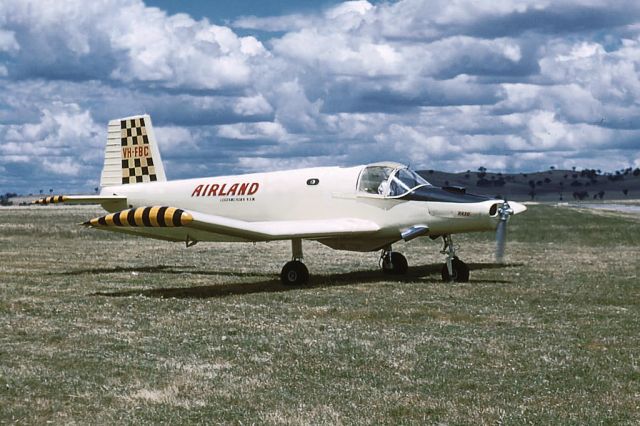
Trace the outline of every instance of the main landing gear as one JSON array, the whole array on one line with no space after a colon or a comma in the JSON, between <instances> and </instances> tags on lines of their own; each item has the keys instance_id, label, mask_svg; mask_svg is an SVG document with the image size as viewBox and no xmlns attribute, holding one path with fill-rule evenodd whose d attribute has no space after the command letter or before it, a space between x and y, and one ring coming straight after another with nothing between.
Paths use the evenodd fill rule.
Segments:
<instances>
[{"instance_id":1,"label":"main landing gear","mask_svg":"<svg viewBox=\"0 0 640 426\"><path fill-rule=\"evenodd\" d=\"M403 275L407 273L408 269L408 263L405 257L401 253L397 252L393 252L390 245L383 249L381 255L380 259L380 263L383 273L393 275Z\"/></svg>"},{"instance_id":2,"label":"main landing gear","mask_svg":"<svg viewBox=\"0 0 640 426\"><path fill-rule=\"evenodd\" d=\"M309 279L309 271L302 261L303 260L302 243L302 239L292 239L292 260L286 263L282 269L280 277L282 284L289 286L299 286L307 284Z\"/></svg>"},{"instance_id":3,"label":"main landing gear","mask_svg":"<svg viewBox=\"0 0 640 426\"><path fill-rule=\"evenodd\" d=\"M446 255L446 261L441 270L442 280L446 282L468 282L469 278L469 269L467 265L456 256L454 246L450 235L443 235L444 246L440 253Z\"/></svg>"},{"instance_id":4,"label":"main landing gear","mask_svg":"<svg viewBox=\"0 0 640 426\"><path fill-rule=\"evenodd\" d=\"M302 239L292 239L292 260L286 263L282 269L280 276L281 282L287 286L302 286L307 284L309 280L309 271L303 262ZM442 235L444 244L441 253L447 257L441 271L442 280L446 282L468 282L469 278L469 267L456 256L455 249L450 235ZM391 245L387 245L382 251L380 258L380 263L383 273L391 275L403 275L407 273L408 269L408 264L407 260L401 253L392 251Z\"/></svg>"},{"instance_id":5,"label":"main landing gear","mask_svg":"<svg viewBox=\"0 0 640 426\"><path fill-rule=\"evenodd\" d=\"M441 253L446 255L446 261L441 270L442 280L446 282L468 282L469 278L469 269L467 265L456 256L455 249L450 235L443 235L444 246ZM385 274L396 275L403 275L407 273L408 269L408 264L406 258L398 252L393 252L390 245L382 250L380 261L381 268Z\"/></svg>"}]
</instances>

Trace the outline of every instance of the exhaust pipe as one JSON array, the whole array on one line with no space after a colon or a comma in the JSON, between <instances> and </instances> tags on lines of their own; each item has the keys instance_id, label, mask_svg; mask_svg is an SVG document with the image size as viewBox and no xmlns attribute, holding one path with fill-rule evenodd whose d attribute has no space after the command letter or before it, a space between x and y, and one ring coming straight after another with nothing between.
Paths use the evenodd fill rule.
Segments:
<instances>
[{"instance_id":1,"label":"exhaust pipe","mask_svg":"<svg viewBox=\"0 0 640 426\"><path fill-rule=\"evenodd\" d=\"M407 242L421 236L425 235L429 233L429 227L422 225L416 225L406 230L401 232L401 236L403 240Z\"/></svg>"}]
</instances>

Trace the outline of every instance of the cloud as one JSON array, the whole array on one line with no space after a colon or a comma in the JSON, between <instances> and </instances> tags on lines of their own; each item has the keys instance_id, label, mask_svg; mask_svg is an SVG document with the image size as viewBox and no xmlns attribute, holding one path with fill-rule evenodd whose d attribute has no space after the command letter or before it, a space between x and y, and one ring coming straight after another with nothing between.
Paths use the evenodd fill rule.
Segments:
<instances>
[{"instance_id":1,"label":"cloud","mask_svg":"<svg viewBox=\"0 0 640 426\"><path fill-rule=\"evenodd\" d=\"M86 176L97 172L96 163L102 160L102 153L106 136L106 128L96 125L88 111L82 109L76 104L54 102L31 122L16 124L0 125L0 138L3 142L0 146L0 166L19 177L29 178L40 184L34 186L57 186L64 182L75 184L87 181ZM35 191L32 185L31 191Z\"/></svg>"},{"instance_id":2,"label":"cloud","mask_svg":"<svg viewBox=\"0 0 640 426\"><path fill-rule=\"evenodd\" d=\"M312 21L308 15L294 14L290 15L271 17L244 16L233 20L232 27L243 30L257 30L269 32L285 32L293 30L301 30L311 23Z\"/></svg>"},{"instance_id":3,"label":"cloud","mask_svg":"<svg viewBox=\"0 0 640 426\"><path fill-rule=\"evenodd\" d=\"M161 136L158 140L158 144L162 152L170 154L186 150L191 150L197 148L196 140L191 130L187 128L175 126L154 126L154 130L156 134Z\"/></svg>"},{"instance_id":4,"label":"cloud","mask_svg":"<svg viewBox=\"0 0 640 426\"><path fill-rule=\"evenodd\" d=\"M227 89L247 86L251 81L251 60L267 53L260 42L252 36L239 37L230 28L211 24L205 19L198 22L185 14L169 15L159 9L146 7L140 0L105 0L88 3L79 0L45 3L26 0L5 2L0 8L4 28L0 34L0 49L10 52L9 69L16 77L25 78L33 77L67 79L110 79L127 83L140 82L172 88L211 89Z\"/></svg>"},{"instance_id":5,"label":"cloud","mask_svg":"<svg viewBox=\"0 0 640 426\"><path fill-rule=\"evenodd\" d=\"M15 33L13 31L1 30L0 28L0 52L12 52L19 51L20 47L15 37Z\"/></svg>"},{"instance_id":6,"label":"cloud","mask_svg":"<svg viewBox=\"0 0 640 426\"><path fill-rule=\"evenodd\" d=\"M237 19L232 23L232 27L241 29L256 30L271 32L288 32L300 30L309 27L315 27L321 25L328 20L334 23L339 23L342 30L346 30L353 29L359 26L373 8L373 6L367 1L346 1L327 9L322 13L318 15L302 14L295 14L280 16L263 17L249 16L244 16Z\"/></svg>"},{"instance_id":7,"label":"cloud","mask_svg":"<svg viewBox=\"0 0 640 426\"><path fill-rule=\"evenodd\" d=\"M142 4L134 9L121 13L119 17L146 15L145 25L133 25L125 19L115 19L117 31L111 34L112 49L125 51L127 55L126 61L120 61L111 74L113 78L124 81L132 81L136 80L159 83L168 87L178 87L200 89L212 89L244 87L251 81L251 59L266 53L261 43L253 37L239 37L229 28L211 24L205 20L197 22L188 16L180 14L168 17L164 13L157 11L147 11Z\"/></svg>"},{"instance_id":8,"label":"cloud","mask_svg":"<svg viewBox=\"0 0 640 426\"><path fill-rule=\"evenodd\" d=\"M232 108L235 113L242 116L259 116L271 114L273 112L273 108L261 93L256 95L237 98L235 103Z\"/></svg>"},{"instance_id":9,"label":"cloud","mask_svg":"<svg viewBox=\"0 0 640 426\"><path fill-rule=\"evenodd\" d=\"M36 155L44 159L48 154L56 155L68 150L87 150L99 146L96 140L98 129L91 117L89 112L83 110L76 104L53 103L50 108L43 110L38 122L15 125L0 125L0 134L6 143L0 146L0 152L10 154L23 154Z\"/></svg>"},{"instance_id":10,"label":"cloud","mask_svg":"<svg viewBox=\"0 0 640 426\"><path fill-rule=\"evenodd\" d=\"M239 165L247 172L258 172L273 171L304 168L323 166L331 166L336 159L324 157L307 156L303 158L299 157L291 158L252 157L242 157L238 158Z\"/></svg>"},{"instance_id":11,"label":"cloud","mask_svg":"<svg viewBox=\"0 0 640 426\"><path fill-rule=\"evenodd\" d=\"M197 20L185 14L170 15L139 0L118 0L41 2L11 0L0 3L0 167L16 179L0 179L6 190L44 186L43 182L87 188L98 183L108 119L140 113L151 113L169 174L173 178L319 165L350 165L388 159L410 163L416 168L466 170L483 166L503 170L529 170L566 165L586 166L601 161L601 169L627 167L640 163L640 74L640 6L634 0L605 3L589 0L554 2L503 0L494 2L423 0L371 3L364 1L343 2L317 11L270 17L240 17L228 25L216 25L206 19Z\"/></svg>"},{"instance_id":12,"label":"cloud","mask_svg":"<svg viewBox=\"0 0 640 426\"><path fill-rule=\"evenodd\" d=\"M405 0L399 2L379 5L375 10L383 34L387 37L403 39L409 38L427 40L439 39L456 34L488 39L509 36L520 36L528 32L543 34L573 34L614 28L636 22L640 9L636 1L630 0L605 3L589 0L566 0L562 2L542 2L535 0L504 0L492 2L458 1L436 0L432 1L416 0Z\"/></svg>"},{"instance_id":13,"label":"cloud","mask_svg":"<svg viewBox=\"0 0 640 426\"><path fill-rule=\"evenodd\" d=\"M219 137L243 141L250 140L263 140L281 142L290 141L296 137L289 134L281 124L272 122L259 122L257 123L242 123L218 126L218 130L217 134Z\"/></svg>"}]
</instances>

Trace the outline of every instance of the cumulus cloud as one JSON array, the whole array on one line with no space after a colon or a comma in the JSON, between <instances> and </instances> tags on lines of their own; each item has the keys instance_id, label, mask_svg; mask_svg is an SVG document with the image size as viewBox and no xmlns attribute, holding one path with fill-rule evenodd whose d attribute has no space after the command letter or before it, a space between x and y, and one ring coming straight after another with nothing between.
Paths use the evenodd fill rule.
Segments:
<instances>
[{"instance_id":1,"label":"cumulus cloud","mask_svg":"<svg viewBox=\"0 0 640 426\"><path fill-rule=\"evenodd\" d=\"M266 53L261 43L253 37L239 37L229 28L211 24L205 20L198 22L186 15L180 14L168 17L164 13L157 10L148 11L142 4L137 4L134 10L127 10L114 18L115 29L110 36L113 49L127 52L126 60L119 62L111 74L113 78L128 81L136 80L160 83L169 87L180 87L200 89L212 89L244 87L251 81L251 59ZM133 16L145 16L144 25L131 25L131 20L121 19L128 15Z\"/></svg>"},{"instance_id":2,"label":"cumulus cloud","mask_svg":"<svg viewBox=\"0 0 640 426\"><path fill-rule=\"evenodd\" d=\"M259 122L257 123L242 123L218 126L218 136L225 138L242 141L245 140L264 140L280 142L284 142L296 139L295 136L289 134L281 124L272 122Z\"/></svg>"},{"instance_id":3,"label":"cumulus cloud","mask_svg":"<svg viewBox=\"0 0 640 426\"><path fill-rule=\"evenodd\" d=\"M19 172L15 179L33 179L41 184L35 186L51 185L70 180L70 182L86 181L85 174L94 172L94 162L101 161L104 148L102 133L107 133L93 121L89 111L82 109L76 104L69 104L54 102L36 117L31 117L35 121L17 124L4 124L0 125L0 161L1 166L10 173Z\"/></svg>"},{"instance_id":4,"label":"cumulus cloud","mask_svg":"<svg viewBox=\"0 0 640 426\"><path fill-rule=\"evenodd\" d=\"M67 178L70 185L94 185L99 176L108 119L146 112L151 114L171 178L329 164L348 165L388 159L410 163L417 168L464 170L485 166L505 171L543 169L551 165L618 169L640 164L640 74L640 3L628 0L606 3L590 0L554 2L503 0L493 2L430 0L403 0L392 2L349 1L316 11L271 17L240 17L227 26L182 14L170 15L139 0L118 0L41 2L11 0L0 3L0 169L17 177L13 184L26 190L28 174L36 187L49 178ZM13 182L4 177L1 185L10 186Z\"/></svg>"},{"instance_id":5,"label":"cumulus cloud","mask_svg":"<svg viewBox=\"0 0 640 426\"><path fill-rule=\"evenodd\" d=\"M168 16L163 10L146 7L141 0L105 0L88 3L77 0L45 3L27 0L3 2L0 9L4 29L0 33L0 49L10 52L9 68L15 70L15 76L71 79L111 79L126 82L143 82L172 88L209 89L224 89L244 87L251 81L251 60L267 53L260 42L252 36L239 37L230 28L211 24L206 19L197 21L184 14Z\"/></svg>"},{"instance_id":6,"label":"cumulus cloud","mask_svg":"<svg viewBox=\"0 0 640 426\"><path fill-rule=\"evenodd\" d=\"M15 37L15 33L13 31L1 30L0 28L0 51L8 52L17 51L20 47Z\"/></svg>"},{"instance_id":7,"label":"cumulus cloud","mask_svg":"<svg viewBox=\"0 0 640 426\"><path fill-rule=\"evenodd\" d=\"M197 144L194 136L190 129L176 126L154 126L154 130L156 134L161 135L161 137L158 141L158 144L163 153L169 153L180 152L186 150L192 150L197 148Z\"/></svg>"},{"instance_id":8,"label":"cumulus cloud","mask_svg":"<svg viewBox=\"0 0 640 426\"><path fill-rule=\"evenodd\" d=\"M233 111L237 114L243 116L257 116L270 114L274 111L272 107L262 94L258 94L256 95L237 98L233 107Z\"/></svg>"},{"instance_id":9,"label":"cumulus cloud","mask_svg":"<svg viewBox=\"0 0 640 426\"><path fill-rule=\"evenodd\" d=\"M76 104L53 103L50 109L44 109L37 122L12 125L0 125L0 132L3 140L7 142L0 147L0 152L8 154L19 153L36 155L44 160L48 155L55 156L67 150L75 150L80 151L94 149L98 143L96 139L97 127L90 115L89 111L83 110Z\"/></svg>"},{"instance_id":10,"label":"cumulus cloud","mask_svg":"<svg viewBox=\"0 0 640 426\"><path fill-rule=\"evenodd\" d=\"M312 156L289 158L281 158L261 157L258 156L254 157L241 157L237 159L242 168L248 172L255 172L274 171L292 169L323 166L333 165L338 158L332 157L330 159L322 156L318 157Z\"/></svg>"}]
</instances>

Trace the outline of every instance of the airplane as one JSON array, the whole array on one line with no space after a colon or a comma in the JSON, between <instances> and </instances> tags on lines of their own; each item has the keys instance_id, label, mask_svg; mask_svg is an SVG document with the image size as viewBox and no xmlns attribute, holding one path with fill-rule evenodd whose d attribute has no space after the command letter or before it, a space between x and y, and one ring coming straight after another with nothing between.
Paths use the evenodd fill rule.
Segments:
<instances>
[{"instance_id":1,"label":"airplane","mask_svg":"<svg viewBox=\"0 0 640 426\"><path fill-rule=\"evenodd\" d=\"M470 269L456 254L451 235L460 233L497 230L497 260L502 263L506 234L506 225L511 216L526 211L524 204L467 193L462 187L436 187L404 164L385 162L349 167L318 167L293 170L167 181L150 116L138 115L109 121L107 141L99 195L58 195L35 200L35 204L78 203L100 204L109 214L86 221L85 226L97 229L185 243L188 248L199 242L255 242L281 240L291 240L292 258L282 268L280 278L284 285L300 286L309 283L309 272L303 261L302 240L317 241L333 249L363 252L381 251L380 266L385 274L402 275L408 272L408 262L402 254L391 249L400 240L407 242L419 237L442 238L445 260L441 272L443 281L468 282Z\"/></svg>"}]
</instances>

